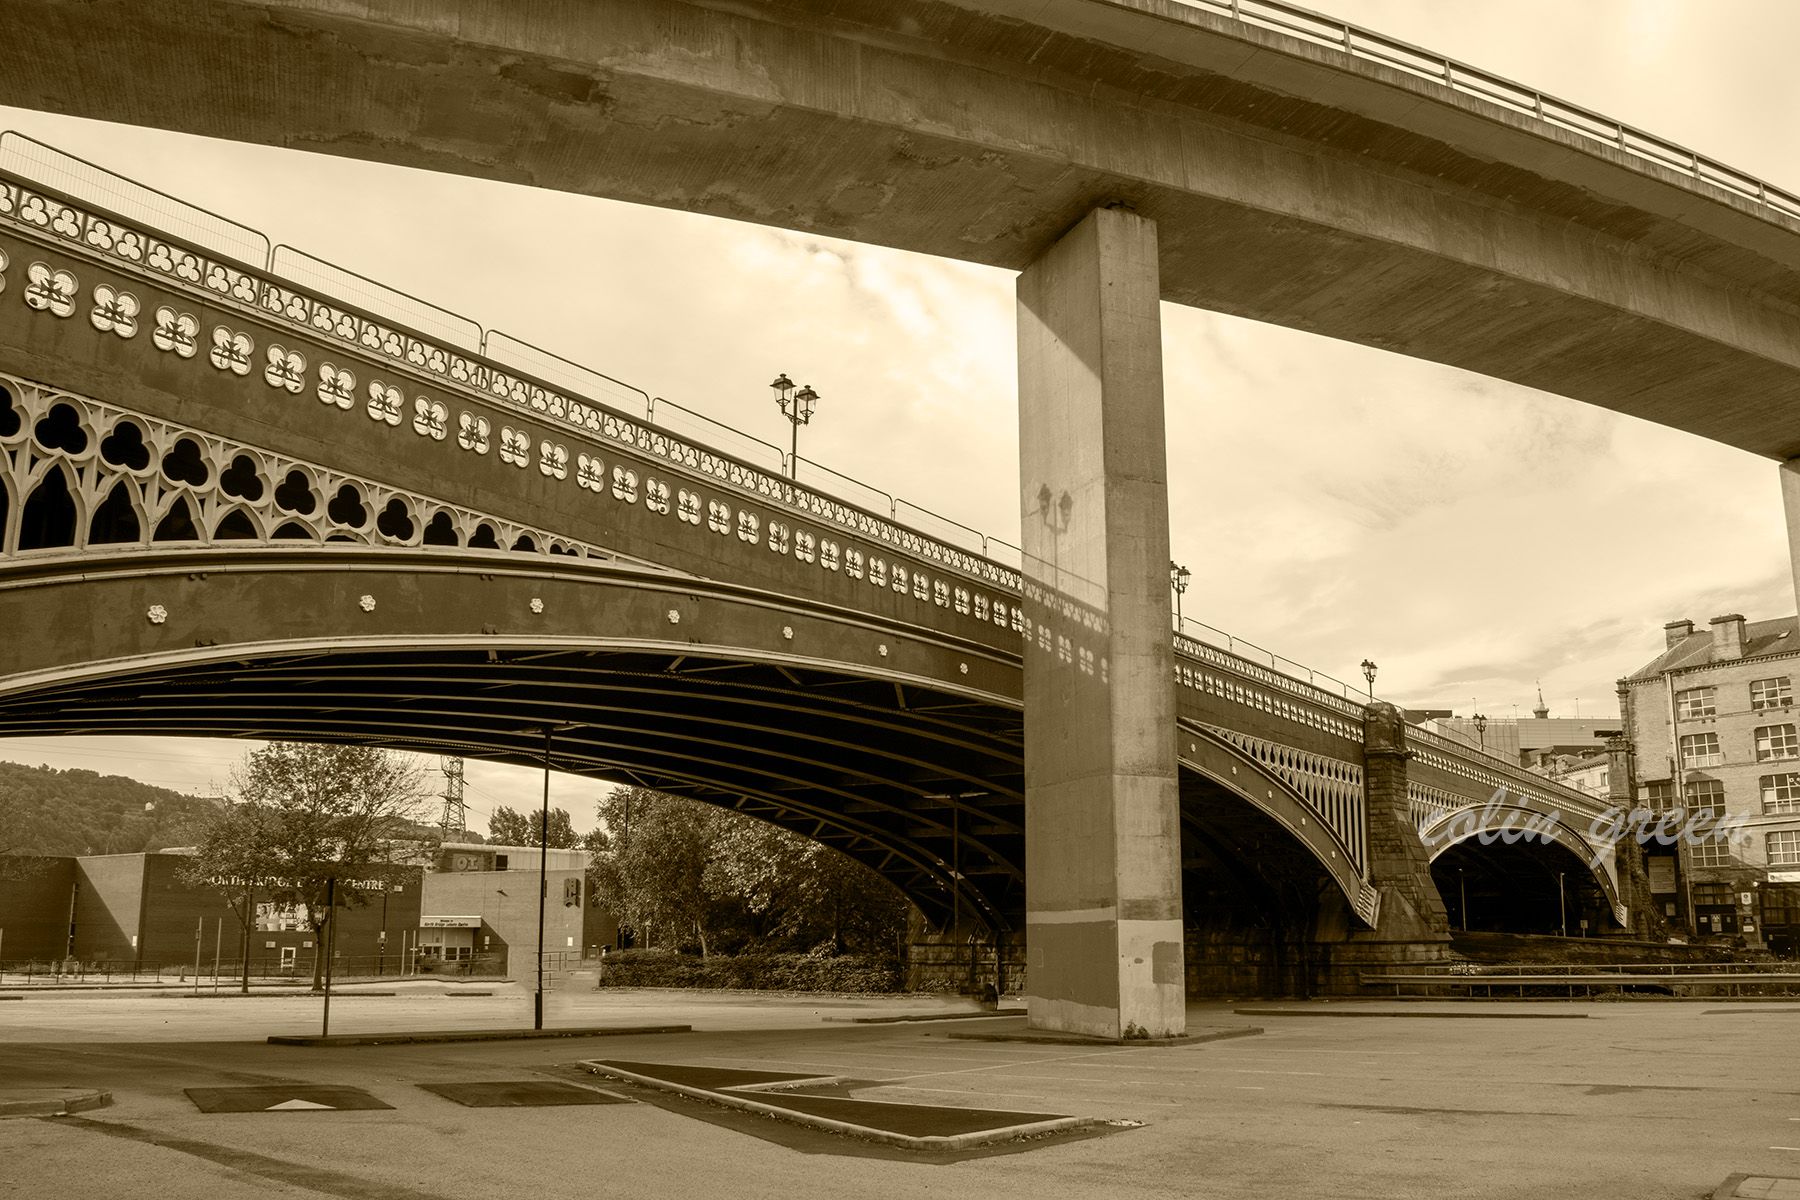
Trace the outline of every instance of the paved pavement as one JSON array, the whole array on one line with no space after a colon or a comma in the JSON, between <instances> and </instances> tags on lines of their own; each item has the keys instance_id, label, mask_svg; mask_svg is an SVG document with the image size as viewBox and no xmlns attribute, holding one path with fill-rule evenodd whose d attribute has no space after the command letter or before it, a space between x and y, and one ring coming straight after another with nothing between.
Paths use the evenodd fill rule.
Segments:
<instances>
[{"instance_id":1,"label":"paved pavement","mask_svg":"<svg viewBox=\"0 0 1800 1200\"><path fill-rule=\"evenodd\" d=\"M105 1088L113 1106L68 1117L0 1119L0 1196L336 1196L354 1200L411 1200L418 1197L766 1196L991 1194L1045 1200L1175 1196L1695 1198L1709 1195L1732 1174L1800 1177L1800 1006L1767 1003L1333 1004L1319 1011L1583 1013L1585 1020L1243 1017L1227 1005L1196 1006L1189 1019L1213 1028L1261 1024L1265 1034L1181 1047L1083 1047L949 1040L945 1024L827 1024L822 1017L930 1010L938 1001L851 1001L638 991L556 996L552 1019L572 1024L692 1023L692 1034L507 1043L307 1048L263 1045L261 1037L316 1021L316 1003L292 1000L40 999L0 1007L0 1086ZM925 1158L617 1088L640 1103L571 1107L466 1108L417 1085L584 1077L570 1064L600 1057L851 1076L867 1099L1069 1113L1142 1126L995 1153ZM333 1002L333 1029L523 1022L530 998L515 991L485 999L420 995ZM184 1089L283 1084L362 1088L391 1110L200 1113Z\"/></svg>"}]
</instances>

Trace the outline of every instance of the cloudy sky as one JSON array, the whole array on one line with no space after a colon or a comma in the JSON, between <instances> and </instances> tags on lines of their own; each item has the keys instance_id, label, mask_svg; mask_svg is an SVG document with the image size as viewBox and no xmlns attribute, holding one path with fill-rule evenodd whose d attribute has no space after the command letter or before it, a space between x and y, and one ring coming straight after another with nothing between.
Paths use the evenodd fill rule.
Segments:
<instances>
[{"instance_id":1,"label":"cloudy sky","mask_svg":"<svg viewBox=\"0 0 1800 1200\"><path fill-rule=\"evenodd\" d=\"M1657 653L1663 621L1739 610L1754 620L1794 612L1775 465L1677 432L1453 369L1195 309L1163 308L1174 556L1195 572L1184 613L1346 680L1365 656L1381 663L1377 692L1400 703L1506 716L1530 710L1538 679L1555 715L1611 715L1613 681ZM801 453L968 524L1017 540L1013 274L849 243L530 189L0 108L0 123L251 224L269 234L779 443L788 432L764 385L782 370L823 395ZM1505 5L1423 0L1338 0L1333 15L1466 61L1659 134L1793 190L1800 185L1800 79L1788 60L1800 37L1800 7L1785 0L1511 0ZM244 745L187 739L0 739L0 758L125 774L183 790L217 790ZM474 826L497 804L535 805L539 782L531 771L469 763ZM600 784L559 778L552 794L586 828Z\"/></svg>"}]
</instances>

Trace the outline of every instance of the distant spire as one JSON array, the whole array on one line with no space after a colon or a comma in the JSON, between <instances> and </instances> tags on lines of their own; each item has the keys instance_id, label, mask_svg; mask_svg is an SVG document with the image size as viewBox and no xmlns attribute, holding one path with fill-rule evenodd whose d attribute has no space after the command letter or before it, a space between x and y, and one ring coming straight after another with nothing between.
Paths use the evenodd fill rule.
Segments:
<instances>
[{"instance_id":1,"label":"distant spire","mask_svg":"<svg viewBox=\"0 0 1800 1200\"><path fill-rule=\"evenodd\" d=\"M1538 697L1538 701L1537 706L1533 709L1534 717L1541 719L1546 719L1549 715L1549 709L1543 698L1541 686L1541 681L1538 681L1537 689Z\"/></svg>"}]
</instances>

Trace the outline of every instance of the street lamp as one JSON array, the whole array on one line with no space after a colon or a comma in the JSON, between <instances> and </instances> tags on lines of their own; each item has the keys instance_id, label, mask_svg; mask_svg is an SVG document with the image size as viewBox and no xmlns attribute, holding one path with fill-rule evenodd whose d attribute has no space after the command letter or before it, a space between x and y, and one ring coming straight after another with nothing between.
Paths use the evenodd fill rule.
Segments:
<instances>
[{"instance_id":1,"label":"street lamp","mask_svg":"<svg viewBox=\"0 0 1800 1200\"><path fill-rule=\"evenodd\" d=\"M1377 663L1365 658L1360 665L1368 685L1368 696L1372 702L1372 685L1378 669Z\"/></svg>"},{"instance_id":2,"label":"street lamp","mask_svg":"<svg viewBox=\"0 0 1800 1200\"><path fill-rule=\"evenodd\" d=\"M795 478L797 470L797 437L799 426L809 424L820 395L809 385L804 385L796 392L794 383L782 372L770 385L777 404L783 415L793 427L789 460L789 478Z\"/></svg>"},{"instance_id":3,"label":"street lamp","mask_svg":"<svg viewBox=\"0 0 1800 1200\"><path fill-rule=\"evenodd\" d=\"M1477 730L1480 748L1485 752L1485 731L1489 719L1483 714L1478 712L1474 714L1473 721Z\"/></svg>"},{"instance_id":4,"label":"street lamp","mask_svg":"<svg viewBox=\"0 0 1800 1200\"><path fill-rule=\"evenodd\" d=\"M543 785L539 835L540 849L540 894L538 900L536 960L536 982L534 994L534 1030L542 1030L544 1009L544 947L547 893L547 849L549 801L553 738L555 734L575 730L576 724L547 724L542 728L543 740Z\"/></svg>"},{"instance_id":5,"label":"street lamp","mask_svg":"<svg viewBox=\"0 0 1800 1200\"><path fill-rule=\"evenodd\" d=\"M1188 568L1171 560L1169 565L1170 583L1173 590L1175 601L1176 629L1178 633L1182 628L1181 606L1181 598L1190 585L1191 573Z\"/></svg>"}]
</instances>

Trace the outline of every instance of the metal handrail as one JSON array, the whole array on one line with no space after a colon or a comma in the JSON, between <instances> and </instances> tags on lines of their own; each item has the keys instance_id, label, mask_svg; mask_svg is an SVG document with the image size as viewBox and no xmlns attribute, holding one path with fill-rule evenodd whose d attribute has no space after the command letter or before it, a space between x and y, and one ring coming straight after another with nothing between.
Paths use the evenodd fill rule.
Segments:
<instances>
[{"instance_id":1,"label":"metal handrail","mask_svg":"<svg viewBox=\"0 0 1800 1200\"><path fill-rule=\"evenodd\" d=\"M1333 676L1277 654L1256 644L1194 619L1183 617L1177 635L1212 646L1291 678L1298 683L1303 674L1305 683L1329 696L1335 690L1343 698L1361 707L1365 702L1356 700L1354 693L1360 689ZM1267 658L1266 663L1243 652L1254 651ZM1212 638L1224 638L1222 645ZM1367 700L1372 703L1373 697L1369 693Z\"/></svg>"},{"instance_id":2,"label":"metal handrail","mask_svg":"<svg viewBox=\"0 0 1800 1200\"><path fill-rule=\"evenodd\" d=\"M1423 745L1468 761L1473 760L1476 766L1487 769L1507 781L1508 790L1527 794L1537 791L1552 799L1562 798L1578 811L1592 812L1604 807L1604 799L1537 775L1481 748L1433 733L1418 726L1409 725L1405 732L1409 743Z\"/></svg>"},{"instance_id":3,"label":"metal handrail","mask_svg":"<svg viewBox=\"0 0 1800 1200\"><path fill-rule=\"evenodd\" d=\"M862 491L889 497L886 513L867 512L851 497L833 496L829 506L808 495L815 488L795 486L782 478L787 455L772 444L715 419L508 334L488 330L475 321L423 299L287 245L275 246L260 232L13 130L0 131L0 173L43 190L50 196L104 212L109 219L133 223L212 262L216 260L254 295L247 301L280 315L286 296L275 294L283 283L317 288L317 284L287 276L277 268L300 259L359 282L359 296L348 304L334 297L328 304L334 312L348 312L377 324L408 351L461 350L487 360L489 347L508 343L551 364L553 372L572 371L644 398L645 410L641 417L611 411L611 405L582 388L563 387L565 400L607 412L618 421L606 423L629 432L631 421L653 426L660 437L669 427L656 421L657 406L672 408L757 447L766 447L774 453L773 468L736 460L733 474L775 472L766 479L757 479L751 489L768 498L787 500L820 517L832 506L847 505L857 510L851 522L868 531L868 517L891 523L900 532L896 501L887 493L827 467L830 476L849 482ZM162 223L172 218L193 219L186 214L197 214L257 238L264 249L259 261L252 262L237 245L169 232ZM96 186L92 174L167 202L176 210L172 214L147 204L133 204L128 193L119 209L90 195ZM543 362L524 367L495 358L509 383L522 380L538 397L562 394L555 383L543 378ZM8 147L24 142L44 153L22 156L22 168L5 166ZM960 556L983 557L983 551L945 544L946 554L927 554L945 563ZM908 529L900 539L906 549L929 548L934 539ZM1015 574L1016 568L989 563L987 569L969 571L979 576ZM417 327L422 315L433 323L454 326L453 336ZM696 447L694 457L733 459L708 447ZM509 399L497 385L485 391L489 399ZM645 450L645 437L636 437L633 443ZM68 163L79 164L88 171L72 170ZM881 540L896 541L895 537L877 533ZM989 539L977 533L980 545ZM258 272L272 278L257 280Z\"/></svg>"},{"instance_id":4,"label":"metal handrail","mask_svg":"<svg viewBox=\"0 0 1800 1200\"><path fill-rule=\"evenodd\" d=\"M207 248L270 270L274 253L268 238L259 231L216 212L133 179L17 131L0 131L0 169L23 175L29 172L20 169L20 163L45 169L60 168L65 179L85 178L92 184L92 177L66 167L67 163L79 164L102 178L139 194L139 213L116 212L121 218L143 220L147 210L153 216L188 220L196 227L184 235ZM168 203L170 211L164 212L154 203L141 200L144 194ZM32 150L45 152L46 158L34 157ZM241 239L225 236L232 233L247 235ZM194 221L195 215L209 220Z\"/></svg>"},{"instance_id":5,"label":"metal handrail","mask_svg":"<svg viewBox=\"0 0 1800 1200\"><path fill-rule=\"evenodd\" d=\"M1606 147L1667 168L1749 200L1771 214L1800 219L1800 196L1678 144L1466 63L1281 0L1175 0L1186 7L1224 16L1249 26L1287 34L1348 57L1373 62L1503 107ZM1104 0L1124 8L1123 0Z\"/></svg>"}]
</instances>

